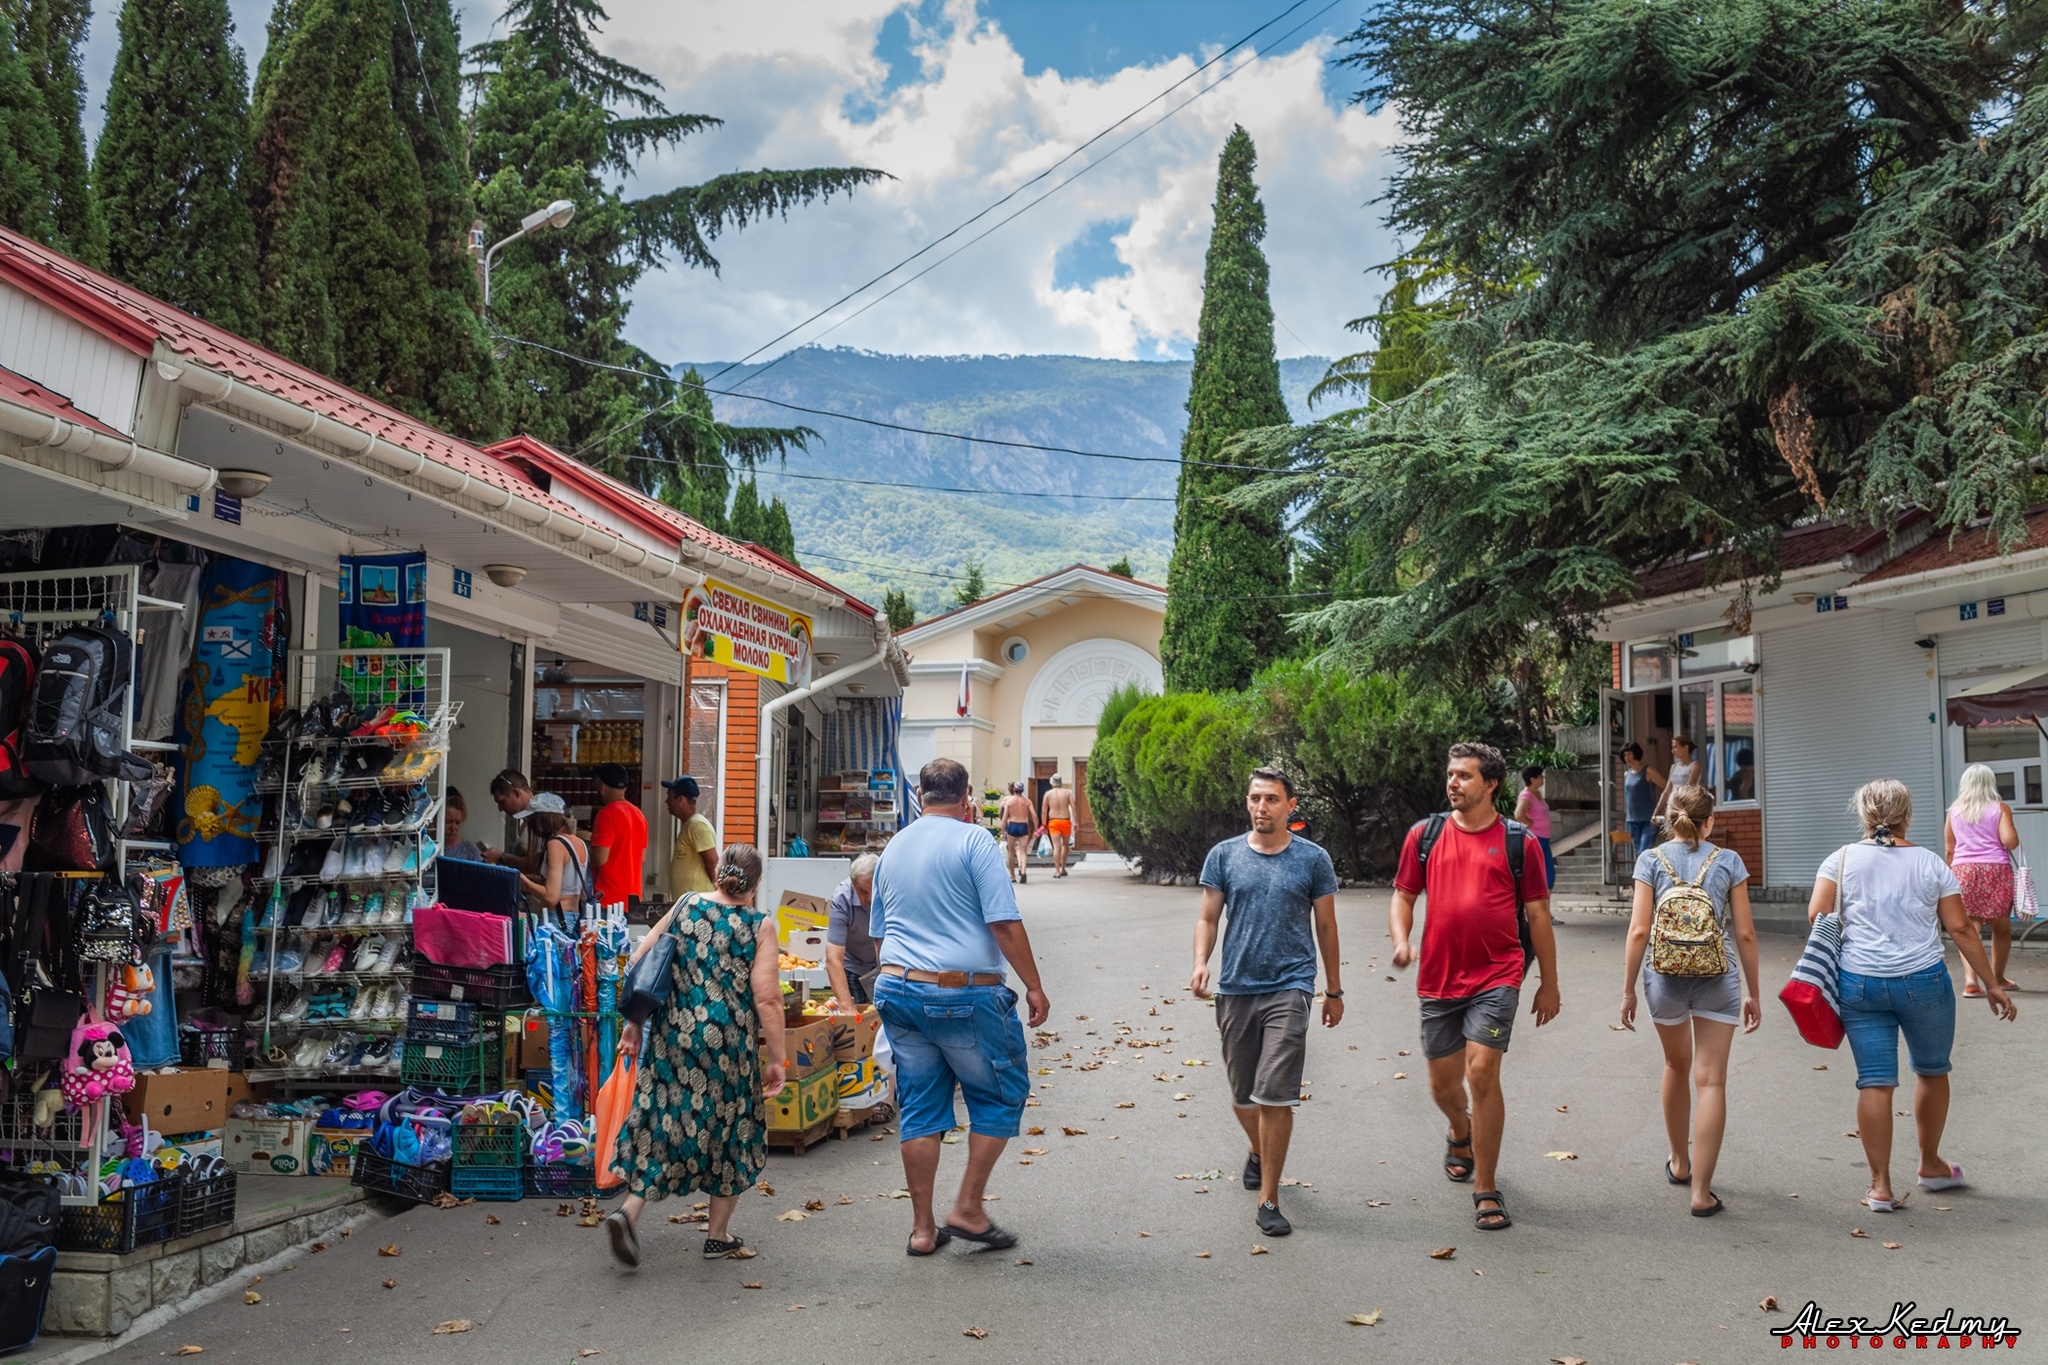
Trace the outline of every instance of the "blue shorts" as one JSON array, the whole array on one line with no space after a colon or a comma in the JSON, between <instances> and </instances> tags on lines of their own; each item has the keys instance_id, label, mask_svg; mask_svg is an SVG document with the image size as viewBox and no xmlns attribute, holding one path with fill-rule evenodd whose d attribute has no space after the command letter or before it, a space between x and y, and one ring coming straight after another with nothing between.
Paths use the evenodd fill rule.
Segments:
<instances>
[{"instance_id":1,"label":"blue shorts","mask_svg":"<svg viewBox=\"0 0 2048 1365\"><path fill-rule=\"evenodd\" d=\"M1897 1042L1900 1032L1905 1036L1911 1069L1918 1076L1941 1076L1952 1071L1950 1055L1955 1030L1956 998L1945 962L1900 977L1866 976L1844 970L1839 973L1840 1016L1858 1069L1857 1088L1895 1087L1898 1083Z\"/></svg>"},{"instance_id":2,"label":"blue shorts","mask_svg":"<svg viewBox=\"0 0 2048 1365\"><path fill-rule=\"evenodd\" d=\"M1555 859L1550 838L1538 835L1538 842L1541 848L1544 860L1546 873L1546 886L1554 889L1555 881Z\"/></svg>"},{"instance_id":3,"label":"blue shorts","mask_svg":"<svg viewBox=\"0 0 2048 1365\"><path fill-rule=\"evenodd\" d=\"M1629 820L1625 822L1635 856L1639 857L1651 847L1655 825L1653 820Z\"/></svg>"},{"instance_id":4,"label":"blue shorts","mask_svg":"<svg viewBox=\"0 0 2048 1365\"><path fill-rule=\"evenodd\" d=\"M971 1128L976 1136L1016 1138L1031 1083L1028 1053L1015 993L1004 986L943 987L886 973L876 979L874 998L895 1061L899 1135L903 1141L945 1133L954 1127L953 1095L956 1085L965 1095Z\"/></svg>"}]
</instances>

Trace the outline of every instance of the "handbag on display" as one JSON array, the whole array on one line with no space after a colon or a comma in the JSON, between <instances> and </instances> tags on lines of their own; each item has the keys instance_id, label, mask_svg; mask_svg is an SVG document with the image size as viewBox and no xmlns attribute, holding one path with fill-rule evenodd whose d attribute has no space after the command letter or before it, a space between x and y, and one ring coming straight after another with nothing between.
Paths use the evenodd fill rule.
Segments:
<instances>
[{"instance_id":1,"label":"handbag on display","mask_svg":"<svg viewBox=\"0 0 2048 1365\"><path fill-rule=\"evenodd\" d=\"M133 893L123 886L109 884L90 887L76 913L76 954L84 962L126 963L132 961L139 938L138 934L141 912Z\"/></svg>"},{"instance_id":2,"label":"handbag on display","mask_svg":"<svg viewBox=\"0 0 2048 1365\"><path fill-rule=\"evenodd\" d=\"M2010 918L2015 922L2026 923L2031 922L2039 915L2035 884L2023 850L2017 847L2011 854L2013 870L2014 898Z\"/></svg>"},{"instance_id":3,"label":"handbag on display","mask_svg":"<svg viewBox=\"0 0 2048 1365\"><path fill-rule=\"evenodd\" d=\"M121 833L125 839L143 839L168 803L175 780L171 768L151 760L152 776L132 783L129 790L128 811Z\"/></svg>"},{"instance_id":4,"label":"handbag on display","mask_svg":"<svg viewBox=\"0 0 2048 1365\"><path fill-rule=\"evenodd\" d=\"M44 793L37 807L23 864L30 871L101 871L114 863L114 847L103 785L94 783L88 785L53 789Z\"/></svg>"}]
</instances>

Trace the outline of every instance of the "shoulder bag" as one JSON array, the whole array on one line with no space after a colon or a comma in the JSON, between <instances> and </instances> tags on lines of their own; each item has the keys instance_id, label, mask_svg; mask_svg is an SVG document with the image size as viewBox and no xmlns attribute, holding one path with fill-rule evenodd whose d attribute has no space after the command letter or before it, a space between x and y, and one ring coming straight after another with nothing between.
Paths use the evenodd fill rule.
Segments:
<instances>
[{"instance_id":1,"label":"shoulder bag","mask_svg":"<svg viewBox=\"0 0 2048 1365\"><path fill-rule=\"evenodd\" d=\"M631 1023L642 1024L667 1000L673 985L673 970L677 953L676 927L672 919L670 924L630 965L620 985L618 1006L620 1014ZM681 913L693 897L677 902L671 914Z\"/></svg>"},{"instance_id":2,"label":"shoulder bag","mask_svg":"<svg viewBox=\"0 0 2048 1365\"><path fill-rule=\"evenodd\" d=\"M2036 919L2038 912L2035 884L2023 848L2015 848L2011 854L2013 870L2014 898L2010 916L2013 922L2028 923Z\"/></svg>"},{"instance_id":3,"label":"shoulder bag","mask_svg":"<svg viewBox=\"0 0 2048 1365\"><path fill-rule=\"evenodd\" d=\"M1843 917L1847 896L1847 846L1840 851L1841 863L1833 912L1816 917L1803 952L1793 968L1790 979L1779 993L1802 1037L1813 1045L1830 1049L1839 1048L1846 1034L1840 1015L1838 979Z\"/></svg>"}]
</instances>

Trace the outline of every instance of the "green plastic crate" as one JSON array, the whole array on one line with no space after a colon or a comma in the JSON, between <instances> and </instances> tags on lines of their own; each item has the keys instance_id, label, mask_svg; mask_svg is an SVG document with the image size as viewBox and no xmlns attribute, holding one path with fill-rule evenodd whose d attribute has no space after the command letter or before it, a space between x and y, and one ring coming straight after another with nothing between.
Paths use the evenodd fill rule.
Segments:
<instances>
[{"instance_id":1,"label":"green plastic crate","mask_svg":"<svg viewBox=\"0 0 2048 1365\"><path fill-rule=\"evenodd\" d=\"M530 1139L524 1125L516 1121L502 1123L457 1123L454 1128L453 1159L457 1167L517 1168L523 1165Z\"/></svg>"},{"instance_id":2,"label":"green plastic crate","mask_svg":"<svg viewBox=\"0 0 2048 1365\"><path fill-rule=\"evenodd\" d=\"M407 1039L404 1047L401 1074L406 1085L452 1095L473 1095L500 1091L503 1087L502 1054L503 1034L487 1034L476 1043L464 1045L429 1043Z\"/></svg>"}]
</instances>

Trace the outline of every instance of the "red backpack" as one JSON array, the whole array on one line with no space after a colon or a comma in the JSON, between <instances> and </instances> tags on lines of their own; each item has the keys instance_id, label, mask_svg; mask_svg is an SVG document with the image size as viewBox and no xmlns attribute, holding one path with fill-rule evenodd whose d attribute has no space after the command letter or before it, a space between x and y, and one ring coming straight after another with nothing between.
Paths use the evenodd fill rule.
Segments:
<instances>
[{"instance_id":1,"label":"red backpack","mask_svg":"<svg viewBox=\"0 0 2048 1365\"><path fill-rule=\"evenodd\" d=\"M36 654L18 639L0 635L0 800L14 800L36 795L44 785L29 774L23 759L23 735L37 668Z\"/></svg>"}]
</instances>

